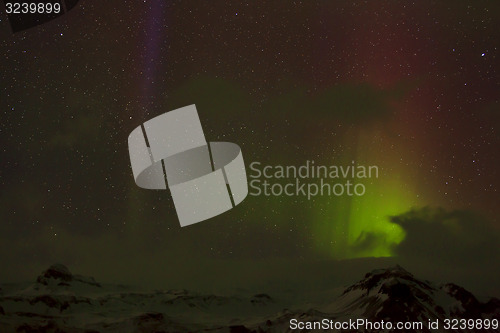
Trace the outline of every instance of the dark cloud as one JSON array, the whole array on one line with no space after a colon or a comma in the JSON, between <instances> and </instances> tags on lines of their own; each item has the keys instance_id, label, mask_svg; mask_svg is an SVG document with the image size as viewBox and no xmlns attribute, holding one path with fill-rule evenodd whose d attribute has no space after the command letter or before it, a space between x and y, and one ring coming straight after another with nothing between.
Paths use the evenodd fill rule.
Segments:
<instances>
[{"instance_id":1,"label":"dark cloud","mask_svg":"<svg viewBox=\"0 0 500 333\"><path fill-rule=\"evenodd\" d=\"M481 216L473 212L460 210L448 211L441 209L424 208L420 210L413 210L405 214L391 218L393 222L404 228L407 237L396 247L396 254L406 258L418 258L431 261L456 265L474 265L487 263L499 258L500 252L500 231Z\"/></svg>"},{"instance_id":2,"label":"dark cloud","mask_svg":"<svg viewBox=\"0 0 500 333\"><path fill-rule=\"evenodd\" d=\"M498 264L500 260L500 231L491 222L475 212L462 210L447 211L441 208L423 208L405 213L391 218L392 222L401 226L406 234L405 238L394 250L399 261L419 271L425 272L433 278L452 280L463 283L471 288L478 290L488 289L494 293L499 294L500 268Z\"/></svg>"}]
</instances>

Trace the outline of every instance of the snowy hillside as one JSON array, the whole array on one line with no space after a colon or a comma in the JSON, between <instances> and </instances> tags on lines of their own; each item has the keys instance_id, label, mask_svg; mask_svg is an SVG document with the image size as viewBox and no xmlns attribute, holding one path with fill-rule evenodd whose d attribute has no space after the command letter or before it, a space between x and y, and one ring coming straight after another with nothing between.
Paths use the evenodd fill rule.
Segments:
<instances>
[{"instance_id":1,"label":"snowy hillside","mask_svg":"<svg viewBox=\"0 0 500 333\"><path fill-rule=\"evenodd\" d=\"M251 296L202 294L185 290L155 291L151 292L135 291L123 286L111 286L98 283L92 278L74 275L64 265L53 265L39 276L33 284L22 288L4 285L0 290L0 332L174 332L290 332L290 319L306 322L327 320L344 321L351 319L366 318L370 320L401 321L424 321L449 318L500 318L500 301L495 298L483 304L466 290L454 284L435 286L430 282L419 280L399 266L372 271L361 280L346 288L340 293L326 299L304 296L300 302L291 300L285 296L261 293Z\"/></svg>"}]
</instances>

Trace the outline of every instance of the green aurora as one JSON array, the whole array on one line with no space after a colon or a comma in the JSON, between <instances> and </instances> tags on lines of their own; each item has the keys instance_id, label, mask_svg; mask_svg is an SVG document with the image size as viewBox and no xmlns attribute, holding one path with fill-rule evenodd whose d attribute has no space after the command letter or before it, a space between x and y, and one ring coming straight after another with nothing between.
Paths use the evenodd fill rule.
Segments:
<instances>
[{"instance_id":1,"label":"green aurora","mask_svg":"<svg viewBox=\"0 0 500 333\"><path fill-rule=\"evenodd\" d=\"M389 151L383 143L390 139L381 135L380 131L364 129L355 134L352 131L346 135L346 139L350 137L357 137L356 149L354 154L344 154L341 159L343 164L347 165L350 158L356 159L356 164L363 165L379 165L380 173L378 178L357 179L367 188L363 196L320 197L319 208L315 210L312 217L315 248L321 253L336 259L342 259L366 257L388 257L393 255L393 248L405 238L405 233L399 225L391 222L391 217L405 212L422 204L421 198L409 184L411 184L408 169L396 161L398 154ZM384 153L376 155L376 151ZM339 161L337 156L333 160ZM380 143L374 146L374 142Z\"/></svg>"}]
</instances>

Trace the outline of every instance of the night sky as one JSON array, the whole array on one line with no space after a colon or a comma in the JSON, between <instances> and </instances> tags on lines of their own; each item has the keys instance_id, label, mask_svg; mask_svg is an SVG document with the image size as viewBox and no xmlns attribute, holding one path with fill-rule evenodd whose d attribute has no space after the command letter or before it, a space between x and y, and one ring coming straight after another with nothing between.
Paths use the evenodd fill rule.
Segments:
<instances>
[{"instance_id":1,"label":"night sky","mask_svg":"<svg viewBox=\"0 0 500 333\"><path fill-rule=\"evenodd\" d=\"M499 202L500 36L500 3L496 1L278 1L270 2L81 0L76 8L52 22L12 35L5 13L0 15L0 159L0 282L30 279L49 265L60 261L76 271L109 281L132 282L150 286L202 275L213 277L250 267L258 277L260 263L274 260L310 262L386 256L423 273L440 266L441 278L456 278L473 288L486 282L497 281L488 291L500 292ZM229 141L240 145L247 166L254 161L272 165L303 165L307 159L326 165L355 163L380 166L380 177L367 183L367 194L359 198L249 197L236 208L211 220L181 229L169 192L140 190L133 181L126 138L133 129L158 114L195 103L208 141ZM234 274L234 285L246 284Z\"/></svg>"}]
</instances>

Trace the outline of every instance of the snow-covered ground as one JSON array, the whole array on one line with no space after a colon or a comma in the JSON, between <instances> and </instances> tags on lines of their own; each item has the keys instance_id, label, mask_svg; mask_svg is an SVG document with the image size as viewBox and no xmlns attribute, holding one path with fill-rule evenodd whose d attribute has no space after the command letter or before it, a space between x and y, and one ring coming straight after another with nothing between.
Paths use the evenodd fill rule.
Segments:
<instances>
[{"instance_id":1,"label":"snow-covered ground","mask_svg":"<svg viewBox=\"0 0 500 333\"><path fill-rule=\"evenodd\" d=\"M290 320L294 318L301 321L320 321L326 318L337 321L362 318L390 321L424 321L448 318L500 318L500 301L495 298L483 304L466 290L453 284L437 286L427 281L421 281L399 266L372 271L359 281L346 288L333 288L320 293L311 293L298 296L284 293L274 294L207 294L184 290L171 290L143 291L124 286L100 284L92 278L72 274L64 265L53 265L39 276L34 283L27 285L1 285L0 290L0 332L209 332L290 332Z\"/></svg>"}]
</instances>

